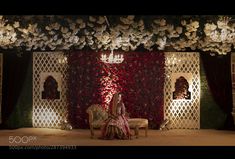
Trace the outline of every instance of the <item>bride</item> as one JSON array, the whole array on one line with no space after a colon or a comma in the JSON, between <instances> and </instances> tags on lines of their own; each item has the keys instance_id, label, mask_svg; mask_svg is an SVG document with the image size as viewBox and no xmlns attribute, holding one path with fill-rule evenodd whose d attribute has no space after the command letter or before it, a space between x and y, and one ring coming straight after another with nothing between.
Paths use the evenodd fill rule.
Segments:
<instances>
[{"instance_id":1,"label":"bride","mask_svg":"<svg viewBox=\"0 0 235 159\"><path fill-rule=\"evenodd\" d=\"M120 139L131 139L131 135L130 130L128 123L128 121L125 115L125 107L123 102L121 93L118 93L114 94L112 99L110 103L111 104L110 107L109 118L106 120L104 125L101 130L102 130L102 137L100 138L107 139L115 139L113 138Z\"/></svg>"}]
</instances>

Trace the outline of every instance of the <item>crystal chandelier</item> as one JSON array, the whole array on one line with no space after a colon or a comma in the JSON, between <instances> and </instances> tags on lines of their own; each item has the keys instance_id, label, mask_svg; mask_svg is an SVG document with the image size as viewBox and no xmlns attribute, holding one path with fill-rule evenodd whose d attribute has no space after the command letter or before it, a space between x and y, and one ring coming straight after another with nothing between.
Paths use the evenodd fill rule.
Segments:
<instances>
[{"instance_id":1,"label":"crystal chandelier","mask_svg":"<svg viewBox=\"0 0 235 159\"><path fill-rule=\"evenodd\" d=\"M101 61L105 63L106 63L115 64L113 63L119 64L117 63L122 63L124 59L123 55L118 54L114 55L113 52L113 51L115 47L114 43L112 41L111 47L110 45L111 51L111 52L109 56L105 55L107 54L102 54L101 57ZM106 16L104 16L106 22L109 28L110 25Z\"/></svg>"},{"instance_id":2,"label":"crystal chandelier","mask_svg":"<svg viewBox=\"0 0 235 159\"><path fill-rule=\"evenodd\" d=\"M51 58L56 58L54 59L58 62L56 63L63 64L67 64L68 62L67 56L63 53L56 53L54 54L52 53L50 54Z\"/></svg>"},{"instance_id":3,"label":"crystal chandelier","mask_svg":"<svg viewBox=\"0 0 235 159\"><path fill-rule=\"evenodd\" d=\"M109 64L118 63L122 63L124 59L123 55L118 54L116 55L113 54L113 49L112 49L110 54L108 57L106 54L102 54L101 57L101 61L105 63L111 63Z\"/></svg>"},{"instance_id":4,"label":"crystal chandelier","mask_svg":"<svg viewBox=\"0 0 235 159\"><path fill-rule=\"evenodd\" d=\"M65 57L61 56L63 57L59 57L58 59L58 63L61 64L67 64L68 62L67 61L67 57L63 56Z\"/></svg>"}]
</instances>

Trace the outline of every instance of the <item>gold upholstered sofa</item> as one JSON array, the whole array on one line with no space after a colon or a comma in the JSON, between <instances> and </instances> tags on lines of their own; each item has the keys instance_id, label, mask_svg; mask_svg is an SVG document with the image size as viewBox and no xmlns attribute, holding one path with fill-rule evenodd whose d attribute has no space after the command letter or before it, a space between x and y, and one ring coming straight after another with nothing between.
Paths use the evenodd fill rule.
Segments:
<instances>
[{"instance_id":1,"label":"gold upholstered sofa","mask_svg":"<svg viewBox=\"0 0 235 159\"><path fill-rule=\"evenodd\" d=\"M91 135L91 138L95 137L94 136L94 129L96 129L101 128L104 123L104 119L105 121L108 117L108 114L102 106L98 104L94 104L90 106L86 111L88 113L89 117L89 123Z\"/></svg>"},{"instance_id":2,"label":"gold upholstered sofa","mask_svg":"<svg viewBox=\"0 0 235 159\"><path fill-rule=\"evenodd\" d=\"M91 138L94 138L94 129L100 129L104 123L104 119L105 121L108 117L108 114L102 106L98 104L94 104L89 107L88 108L86 111L88 113L89 117L89 125L91 134ZM139 135L139 130L140 128L144 128L145 130L145 135L147 138L148 124L148 120L143 118L129 118L128 121L130 128L135 130L135 135L137 139Z\"/></svg>"}]
</instances>

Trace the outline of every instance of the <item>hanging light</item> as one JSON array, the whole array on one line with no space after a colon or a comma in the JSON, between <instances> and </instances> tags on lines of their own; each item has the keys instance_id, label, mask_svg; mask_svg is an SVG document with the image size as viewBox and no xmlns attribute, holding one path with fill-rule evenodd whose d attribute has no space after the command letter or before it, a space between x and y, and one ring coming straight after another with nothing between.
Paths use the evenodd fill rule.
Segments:
<instances>
[{"instance_id":1,"label":"hanging light","mask_svg":"<svg viewBox=\"0 0 235 159\"><path fill-rule=\"evenodd\" d=\"M117 63L115 64L119 63L122 63L124 59L123 55L121 54L115 54L114 56L113 51L115 47L114 43L112 43L111 46L111 52L109 56L105 55L107 54L102 54L101 57L101 61L105 63L111 63L109 64ZM106 16L104 16L106 22L108 26L109 28L110 26L110 25L108 20Z\"/></svg>"},{"instance_id":2,"label":"hanging light","mask_svg":"<svg viewBox=\"0 0 235 159\"><path fill-rule=\"evenodd\" d=\"M63 54L58 54L57 57L58 63L61 64L67 64L68 62L68 61L67 57Z\"/></svg>"},{"instance_id":3,"label":"hanging light","mask_svg":"<svg viewBox=\"0 0 235 159\"><path fill-rule=\"evenodd\" d=\"M124 58L122 54L118 54L114 55L113 53L113 49L112 49L110 54L108 57L106 54L102 54L101 57L101 61L105 63L112 63L110 64L117 63L115 64L119 63L122 63L124 59Z\"/></svg>"}]
</instances>

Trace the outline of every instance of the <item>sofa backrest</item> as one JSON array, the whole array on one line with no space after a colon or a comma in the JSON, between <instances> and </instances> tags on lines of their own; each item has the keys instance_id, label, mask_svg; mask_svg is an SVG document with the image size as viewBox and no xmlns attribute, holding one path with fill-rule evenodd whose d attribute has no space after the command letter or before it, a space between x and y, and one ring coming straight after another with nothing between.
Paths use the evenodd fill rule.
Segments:
<instances>
[{"instance_id":1,"label":"sofa backrest","mask_svg":"<svg viewBox=\"0 0 235 159\"><path fill-rule=\"evenodd\" d=\"M108 118L108 114L103 107L99 104L94 104L92 105L89 107L88 106L87 113L90 115L88 116L92 116L88 119L91 120L93 120L89 122L98 121L102 121L107 119Z\"/></svg>"}]
</instances>

